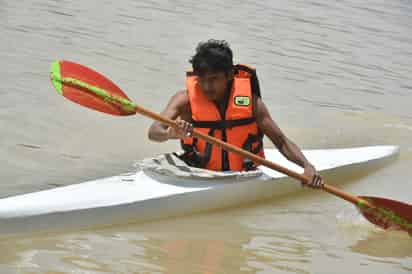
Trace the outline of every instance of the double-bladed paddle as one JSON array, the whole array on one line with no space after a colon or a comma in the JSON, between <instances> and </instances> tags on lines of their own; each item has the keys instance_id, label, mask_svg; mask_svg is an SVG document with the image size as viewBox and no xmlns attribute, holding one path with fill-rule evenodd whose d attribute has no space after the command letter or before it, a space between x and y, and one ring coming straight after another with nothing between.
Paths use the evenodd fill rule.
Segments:
<instances>
[{"instance_id":1,"label":"double-bladed paddle","mask_svg":"<svg viewBox=\"0 0 412 274\"><path fill-rule=\"evenodd\" d=\"M110 80L101 74L89 68L82 65L67 61L56 61L52 64L50 75L53 85L59 93L70 100L87 107L102 112L120 116L131 115L138 113L151 118L172 127L176 127L176 122L133 103L121 89ZM406 231L412 236L412 206L406 203L384 198L365 196L354 196L343 191L335 187L325 183L322 189L355 205L367 220L376 225L384 229L393 229ZM240 148L193 129L192 136L200 138L210 143L249 159L257 164L265 166L304 182L308 182L310 179L299 173L295 172Z\"/></svg>"}]
</instances>

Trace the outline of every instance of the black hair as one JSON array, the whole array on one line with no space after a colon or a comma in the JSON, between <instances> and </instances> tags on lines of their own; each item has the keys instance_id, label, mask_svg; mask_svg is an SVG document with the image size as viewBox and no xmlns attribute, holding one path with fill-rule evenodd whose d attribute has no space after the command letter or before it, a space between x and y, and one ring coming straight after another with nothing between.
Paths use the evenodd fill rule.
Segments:
<instances>
[{"instance_id":1,"label":"black hair","mask_svg":"<svg viewBox=\"0 0 412 274\"><path fill-rule=\"evenodd\" d=\"M225 72L227 75L233 68L233 54L228 43L224 40L219 40L211 39L206 42L200 42L197 47L195 55L189 60L193 68L193 72L197 75L202 75L208 72Z\"/></svg>"}]
</instances>

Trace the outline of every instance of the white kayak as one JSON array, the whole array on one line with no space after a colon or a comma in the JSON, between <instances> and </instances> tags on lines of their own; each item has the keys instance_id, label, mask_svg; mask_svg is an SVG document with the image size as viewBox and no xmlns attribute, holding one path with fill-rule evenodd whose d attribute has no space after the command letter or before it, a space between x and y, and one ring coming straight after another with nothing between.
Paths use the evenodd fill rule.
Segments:
<instances>
[{"instance_id":1,"label":"white kayak","mask_svg":"<svg viewBox=\"0 0 412 274\"><path fill-rule=\"evenodd\" d=\"M0 236L18 233L27 233L76 229L81 229L147 221L233 206L284 195L302 189L300 183L266 167L259 167L258 171L222 173L218 172L206 172L197 174L198 170L176 164L178 172L175 174L167 168L156 168L157 159L153 159L151 168L146 167L136 172L22 195L0 199ZM397 156L399 148L395 146L373 146L357 148L337 149L303 150L305 155L324 176L345 175L377 165L378 166ZM272 161L295 171L302 172L301 168L286 160L276 149L266 149L266 158Z\"/></svg>"}]
</instances>

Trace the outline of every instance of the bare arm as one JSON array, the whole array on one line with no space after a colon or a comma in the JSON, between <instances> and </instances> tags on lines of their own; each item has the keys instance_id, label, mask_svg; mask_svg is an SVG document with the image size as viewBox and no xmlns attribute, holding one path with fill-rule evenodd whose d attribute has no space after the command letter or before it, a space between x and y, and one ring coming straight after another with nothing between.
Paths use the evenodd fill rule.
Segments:
<instances>
[{"instance_id":1,"label":"bare arm","mask_svg":"<svg viewBox=\"0 0 412 274\"><path fill-rule=\"evenodd\" d=\"M180 130L176 130L165 125L157 121L153 122L153 123L149 129L148 136L150 140L159 142L163 142L169 139L174 139L183 137L187 132L191 130L191 124L190 124L184 120L191 120L189 100L186 91L179 91L171 98L166 107L161 113L161 115L170 119L175 120L177 119L178 125Z\"/></svg>"},{"instance_id":2,"label":"bare arm","mask_svg":"<svg viewBox=\"0 0 412 274\"><path fill-rule=\"evenodd\" d=\"M272 118L268 110L263 102L260 98L256 98L255 109L255 115L257 119L258 126L263 133L263 134L267 136L282 154L289 160L304 168L305 175L311 178L309 186L314 187L321 187L323 184L322 180L320 176L317 172L315 168L306 158L303 154L298 146L287 137L284 134L279 127Z\"/></svg>"},{"instance_id":3,"label":"bare arm","mask_svg":"<svg viewBox=\"0 0 412 274\"><path fill-rule=\"evenodd\" d=\"M257 121L258 125L261 130L272 142L283 155L289 160L304 168L310 164L297 145L288 138L284 134L279 127L272 118L261 98L257 98L256 103L256 113Z\"/></svg>"}]
</instances>

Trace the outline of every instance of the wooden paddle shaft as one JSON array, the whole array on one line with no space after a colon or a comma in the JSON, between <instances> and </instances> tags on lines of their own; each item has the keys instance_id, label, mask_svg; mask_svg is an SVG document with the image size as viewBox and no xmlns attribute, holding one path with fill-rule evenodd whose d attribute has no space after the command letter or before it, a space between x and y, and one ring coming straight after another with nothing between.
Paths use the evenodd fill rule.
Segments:
<instances>
[{"instance_id":1,"label":"wooden paddle shaft","mask_svg":"<svg viewBox=\"0 0 412 274\"><path fill-rule=\"evenodd\" d=\"M200 138L212 144L219 146L224 149L231 152L235 153L251 160L257 164L263 165L301 181L305 183L308 183L310 179L302 174L296 172L279 165L233 145L227 143L221 140L211 136L205 134L196 130L193 130L192 135L194 137ZM367 206L369 204L364 200L350 194L344 192L339 189L325 183L323 187L325 191L335 195L356 205L360 202L366 203ZM144 108L136 105L135 108L136 112L151 118L169 126L173 127L177 126L175 121L162 116Z\"/></svg>"}]
</instances>

